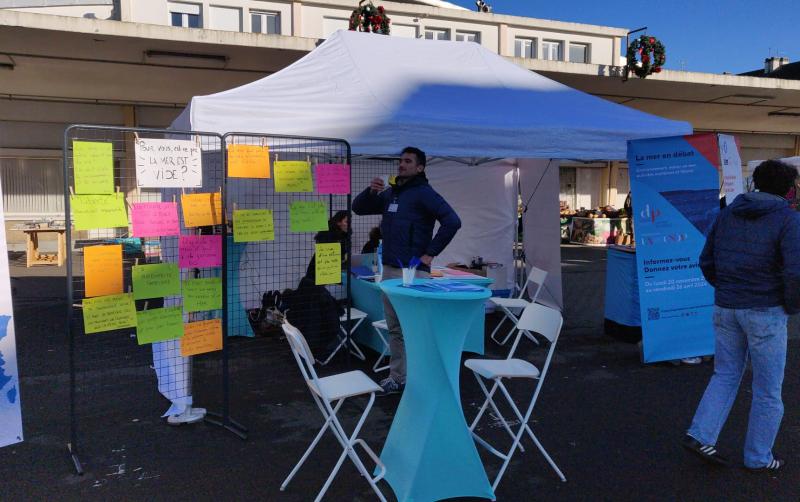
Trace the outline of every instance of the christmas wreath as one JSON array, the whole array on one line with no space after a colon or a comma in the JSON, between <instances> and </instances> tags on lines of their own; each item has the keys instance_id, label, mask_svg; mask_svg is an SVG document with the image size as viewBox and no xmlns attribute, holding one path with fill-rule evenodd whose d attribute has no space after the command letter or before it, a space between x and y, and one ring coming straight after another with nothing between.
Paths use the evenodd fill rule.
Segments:
<instances>
[{"instance_id":1,"label":"christmas wreath","mask_svg":"<svg viewBox=\"0 0 800 502\"><path fill-rule=\"evenodd\" d=\"M375 7L371 0L365 5L361 5L362 1L357 8L352 11L349 22L349 31L359 31L377 33L386 35L390 35L390 26L391 20L386 14L383 6Z\"/></svg>"},{"instance_id":2,"label":"christmas wreath","mask_svg":"<svg viewBox=\"0 0 800 502\"><path fill-rule=\"evenodd\" d=\"M666 60L664 45L653 36L643 35L631 42L627 50L627 59L626 74L631 71L640 78L644 78L653 73L659 73Z\"/></svg>"}]
</instances>

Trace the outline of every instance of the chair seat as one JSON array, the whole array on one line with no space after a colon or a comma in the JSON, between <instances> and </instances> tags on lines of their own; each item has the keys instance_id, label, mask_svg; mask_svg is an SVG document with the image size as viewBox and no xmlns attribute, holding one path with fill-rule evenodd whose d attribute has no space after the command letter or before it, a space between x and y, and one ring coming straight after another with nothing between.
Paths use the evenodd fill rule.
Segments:
<instances>
[{"instance_id":1,"label":"chair seat","mask_svg":"<svg viewBox=\"0 0 800 502\"><path fill-rule=\"evenodd\" d=\"M381 391L381 387L360 370L357 370L324 377L319 379L320 389L315 388L314 382L309 382L310 387L321 397L324 396L333 401L349 397Z\"/></svg>"},{"instance_id":2,"label":"chair seat","mask_svg":"<svg viewBox=\"0 0 800 502\"><path fill-rule=\"evenodd\" d=\"M507 298L491 297L490 301L497 306L502 307L519 309L523 309L531 303L526 300L519 298Z\"/></svg>"},{"instance_id":3,"label":"chair seat","mask_svg":"<svg viewBox=\"0 0 800 502\"><path fill-rule=\"evenodd\" d=\"M386 331L388 331L388 326L386 322L386 320L380 320L372 323L373 327Z\"/></svg>"},{"instance_id":4,"label":"chair seat","mask_svg":"<svg viewBox=\"0 0 800 502\"><path fill-rule=\"evenodd\" d=\"M350 308L350 317L351 321L353 321L365 318L369 315L355 308ZM340 317L340 321L343 322L347 321L347 312Z\"/></svg>"},{"instance_id":5,"label":"chair seat","mask_svg":"<svg viewBox=\"0 0 800 502\"><path fill-rule=\"evenodd\" d=\"M486 379L505 378L530 378L534 379L539 377L540 371L532 364L527 361L519 359L505 359L501 360L481 359L470 359L465 362L465 366Z\"/></svg>"}]
</instances>

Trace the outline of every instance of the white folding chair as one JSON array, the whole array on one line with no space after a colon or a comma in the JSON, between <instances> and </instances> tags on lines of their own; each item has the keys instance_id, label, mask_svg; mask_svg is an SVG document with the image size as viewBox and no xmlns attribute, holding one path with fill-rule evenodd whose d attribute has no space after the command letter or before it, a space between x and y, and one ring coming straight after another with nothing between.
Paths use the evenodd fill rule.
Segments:
<instances>
[{"instance_id":1,"label":"white folding chair","mask_svg":"<svg viewBox=\"0 0 800 502\"><path fill-rule=\"evenodd\" d=\"M303 377L311 393L325 420L324 424L304 454L282 484L280 490L284 490L309 456L327 429L331 431L344 450L314 501L319 502L322 498L341 467L346 457L350 458L362 477L364 477L382 502L386 500L376 483L384 477L386 471L385 467L376 454L358 435L375 400L375 393L382 388L361 371L357 370L319 378L314 367L314 357L302 333L285 320L282 327ZM351 435L347 435L337 416L338 412L347 398L369 394L369 400ZM356 444L360 446L375 463L380 474L373 477L367 470L355 449Z\"/></svg>"},{"instance_id":2,"label":"white folding chair","mask_svg":"<svg viewBox=\"0 0 800 502\"><path fill-rule=\"evenodd\" d=\"M357 330L360 325L368 316L366 313L355 308L350 308L350 322L355 324L350 327L349 332L345 327L348 319L346 311L339 319L340 323L339 327L342 335L339 339L338 343L334 349L324 361L316 361L323 366L328 364L338 352L342 348L349 344L351 354L363 361L367 359L352 337L352 334Z\"/></svg>"},{"instance_id":3,"label":"white folding chair","mask_svg":"<svg viewBox=\"0 0 800 502\"><path fill-rule=\"evenodd\" d=\"M372 323L373 328L381 340L383 347L381 352L372 368L375 373L389 369L390 365L388 364L381 366L380 365L384 358L387 357L387 353L389 350L389 345L383 333L384 331L388 331L388 326L385 319L383 319Z\"/></svg>"},{"instance_id":4,"label":"white folding chair","mask_svg":"<svg viewBox=\"0 0 800 502\"><path fill-rule=\"evenodd\" d=\"M504 313L503 317L490 335L491 339L500 345L504 345L512 335L515 329L517 329L518 317L521 311L531 303L535 303L547 277L547 271L540 269L536 267L532 267L528 275L525 286L521 290L518 297L514 298L505 298L493 297L488 300L501 309ZM511 319L513 325L502 341L498 341L495 337L500 328L507 319ZM538 344L538 341L527 332L526 336ZM524 299L525 292L529 293L530 301Z\"/></svg>"},{"instance_id":5,"label":"white folding chair","mask_svg":"<svg viewBox=\"0 0 800 502\"><path fill-rule=\"evenodd\" d=\"M470 427L475 440L493 454L504 460L493 484L493 489L496 489L513 455L517 449L525 451L521 444L523 433L527 434L563 482L566 478L536 437L529 424L533 410L549 369L563 322L560 312L552 308L537 304L529 304L524 310L518 321L519 330L508 358L503 360L470 359L465 362L465 366L472 370L486 398ZM475 428L489 406L501 422L505 430L512 437L512 446L505 452L501 452L475 433ZM541 371L528 361L512 357L525 331L539 333L550 342L550 347L543 367ZM524 416L502 381L502 379L519 379L523 378L539 380ZM499 388L516 417L514 421L509 422L499 410L493 398ZM483 379L493 381L492 390L487 389ZM511 427L518 423L519 429L514 432Z\"/></svg>"}]
</instances>

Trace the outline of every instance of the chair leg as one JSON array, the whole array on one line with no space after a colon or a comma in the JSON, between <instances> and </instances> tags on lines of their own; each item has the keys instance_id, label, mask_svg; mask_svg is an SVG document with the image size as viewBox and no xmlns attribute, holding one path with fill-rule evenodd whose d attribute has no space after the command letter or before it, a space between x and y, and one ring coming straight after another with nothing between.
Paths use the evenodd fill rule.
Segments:
<instances>
[{"instance_id":1,"label":"chair leg","mask_svg":"<svg viewBox=\"0 0 800 502\"><path fill-rule=\"evenodd\" d=\"M506 336L500 344L503 345L509 340L513 333L517 328L517 324L519 320L518 318L511 310L504 307L504 311L506 312L506 316L512 321L513 325L512 329L508 332Z\"/></svg>"},{"instance_id":2,"label":"chair leg","mask_svg":"<svg viewBox=\"0 0 800 502\"><path fill-rule=\"evenodd\" d=\"M324 434L327 429L331 427L332 419L329 415L317 435L310 445L304 453L299 461L281 485L279 490L284 491L295 475L299 470ZM334 413L338 412L344 400L340 400L334 408ZM321 406L320 408L324 410Z\"/></svg>"},{"instance_id":3,"label":"chair leg","mask_svg":"<svg viewBox=\"0 0 800 502\"><path fill-rule=\"evenodd\" d=\"M379 328L375 327L374 329L380 338L383 345L383 348L380 354L372 368L376 373L389 369L390 365L379 366L385 357L388 350L388 344L383 334Z\"/></svg>"},{"instance_id":4,"label":"chair leg","mask_svg":"<svg viewBox=\"0 0 800 502\"><path fill-rule=\"evenodd\" d=\"M335 348L328 356L324 361L317 360L316 362L322 366L324 366L328 364L338 352L341 348L345 347L346 342L346 338L344 339L340 339L339 342Z\"/></svg>"},{"instance_id":5,"label":"chair leg","mask_svg":"<svg viewBox=\"0 0 800 502\"><path fill-rule=\"evenodd\" d=\"M490 337L493 341L499 345L502 345L506 342L500 342L494 337L501 326L505 322L508 317L505 313L503 317L490 335Z\"/></svg>"},{"instance_id":6,"label":"chair leg","mask_svg":"<svg viewBox=\"0 0 800 502\"><path fill-rule=\"evenodd\" d=\"M470 431L472 432L480 417L484 413L487 404L489 404L501 422L504 428L511 438L513 439L515 435L508 424L508 422L497 407L493 399L493 395L498 388L500 383L500 379L493 380L493 386L491 391L487 391L484 383L480 376L476 373L473 373L478 381L480 387L486 397L484 404L481 408L479 415L470 427ZM524 449L520 443L519 447L524 453Z\"/></svg>"},{"instance_id":7,"label":"chair leg","mask_svg":"<svg viewBox=\"0 0 800 502\"><path fill-rule=\"evenodd\" d=\"M349 332L340 323L340 329L347 340L348 340L351 347L350 350L351 354L363 361L367 359L361 350L357 345L353 339L352 335L358 328L365 318L361 318L356 321L355 325L353 325Z\"/></svg>"}]
</instances>

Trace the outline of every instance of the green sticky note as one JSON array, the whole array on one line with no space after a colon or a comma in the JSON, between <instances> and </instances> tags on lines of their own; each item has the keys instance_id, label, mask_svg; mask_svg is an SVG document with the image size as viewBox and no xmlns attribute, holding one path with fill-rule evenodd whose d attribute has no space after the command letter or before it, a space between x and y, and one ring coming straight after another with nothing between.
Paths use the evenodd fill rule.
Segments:
<instances>
[{"instance_id":1,"label":"green sticky note","mask_svg":"<svg viewBox=\"0 0 800 502\"><path fill-rule=\"evenodd\" d=\"M113 144L108 142L97 142L73 141L73 157L75 193L82 194L114 194L113 169Z\"/></svg>"},{"instance_id":2,"label":"green sticky note","mask_svg":"<svg viewBox=\"0 0 800 502\"><path fill-rule=\"evenodd\" d=\"M222 309L222 287L220 277L211 278L195 279L184 281L183 285L184 303L184 309L188 312L215 310Z\"/></svg>"},{"instance_id":3,"label":"green sticky note","mask_svg":"<svg viewBox=\"0 0 800 502\"><path fill-rule=\"evenodd\" d=\"M76 230L85 230L124 227L128 227L128 219L125 207L125 198L121 192L107 195L71 195L70 200L72 211L73 223Z\"/></svg>"},{"instance_id":4,"label":"green sticky note","mask_svg":"<svg viewBox=\"0 0 800 502\"><path fill-rule=\"evenodd\" d=\"M274 223L272 210L233 210L233 226L234 242L270 241L274 240Z\"/></svg>"},{"instance_id":5,"label":"green sticky note","mask_svg":"<svg viewBox=\"0 0 800 502\"><path fill-rule=\"evenodd\" d=\"M290 231L295 232L314 232L328 230L327 206L324 202L296 201L290 203Z\"/></svg>"},{"instance_id":6,"label":"green sticky note","mask_svg":"<svg viewBox=\"0 0 800 502\"><path fill-rule=\"evenodd\" d=\"M274 164L274 174L275 192L313 192L313 184L310 163L303 161L276 161Z\"/></svg>"},{"instance_id":7,"label":"green sticky note","mask_svg":"<svg viewBox=\"0 0 800 502\"><path fill-rule=\"evenodd\" d=\"M135 305L132 294L127 294L110 295L84 299L82 303L84 322L84 332L88 334L119 329L133 327L137 325Z\"/></svg>"},{"instance_id":8,"label":"green sticky note","mask_svg":"<svg viewBox=\"0 0 800 502\"><path fill-rule=\"evenodd\" d=\"M183 315L180 307L169 307L140 311L136 313L137 325L137 340L140 345L177 339L183 337Z\"/></svg>"},{"instance_id":9,"label":"green sticky note","mask_svg":"<svg viewBox=\"0 0 800 502\"><path fill-rule=\"evenodd\" d=\"M177 295L181 295L180 274L178 265L171 263L155 264L137 265L132 267L132 272L133 294L135 300L163 297Z\"/></svg>"},{"instance_id":10,"label":"green sticky note","mask_svg":"<svg viewBox=\"0 0 800 502\"><path fill-rule=\"evenodd\" d=\"M341 263L341 247L340 243L315 243L315 281L316 285L337 284L341 282L341 274L342 270Z\"/></svg>"}]
</instances>

